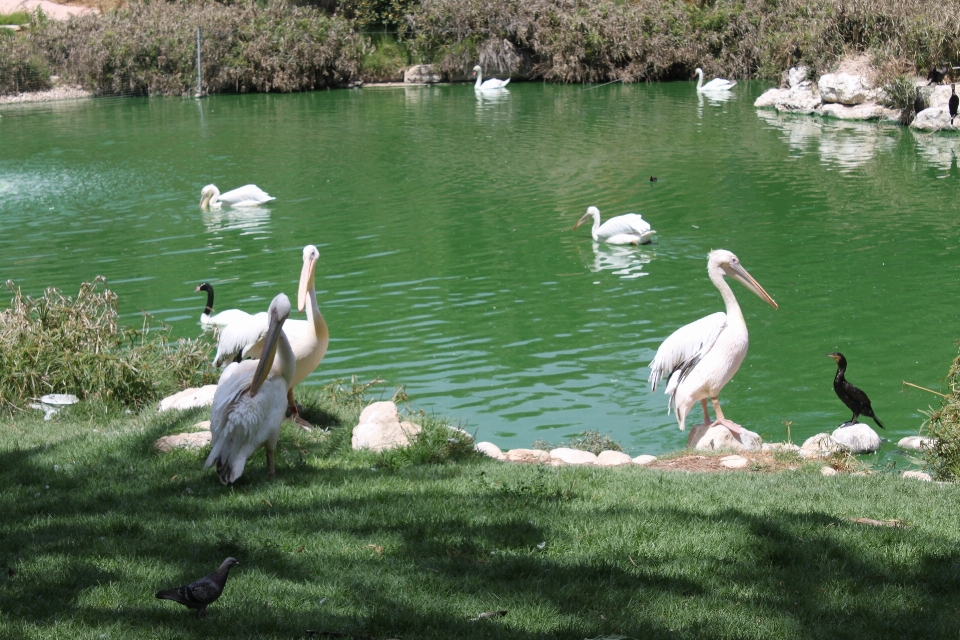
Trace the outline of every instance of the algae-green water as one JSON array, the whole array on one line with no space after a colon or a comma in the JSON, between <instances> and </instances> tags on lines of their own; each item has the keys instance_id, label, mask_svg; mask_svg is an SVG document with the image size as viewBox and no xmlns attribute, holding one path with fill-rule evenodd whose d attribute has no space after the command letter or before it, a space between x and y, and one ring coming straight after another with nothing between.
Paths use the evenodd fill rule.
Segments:
<instances>
[{"instance_id":1,"label":"algae-green water","mask_svg":"<svg viewBox=\"0 0 960 640\"><path fill-rule=\"evenodd\" d=\"M649 392L647 366L661 341L680 326L724 308L705 271L708 251L728 248L781 306L776 311L733 281L750 333L750 353L720 397L726 416L772 440L800 440L851 418L830 385L836 365L825 353L842 351L849 360L848 378L868 393L890 439L882 455L896 463L895 440L917 432L935 396L902 386L904 380L940 391L959 337L956 137L916 133L891 124L845 122L756 110L751 104L763 86L741 82L728 101L698 99L690 82L592 87L512 83L507 95L477 98L471 86L372 88L287 95L245 95L187 99L115 99L0 109L0 280L12 279L32 296L52 286L74 294L81 282L103 274L119 296L124 321L138 325L142 310L171 325L176 336L197 336L204 296L193 291L203 280L215 284L217 309L264 310L277 291L294 296L305 243L320 247L316 289L331 335L330 352L305 384L322 385L354 375L405 385L414 407L445 416L501 447L529 446L537 438L557 442L588 428L607 433L634 455L680 449L686 444L661 390ZM638 248L599 246L573 224L591 204L608 216L637 211L657 229L656 243ZM278 199L259 209L200 211L199 189L212 182L223 191L253 182Z\"/></svg>"}]
</instances>

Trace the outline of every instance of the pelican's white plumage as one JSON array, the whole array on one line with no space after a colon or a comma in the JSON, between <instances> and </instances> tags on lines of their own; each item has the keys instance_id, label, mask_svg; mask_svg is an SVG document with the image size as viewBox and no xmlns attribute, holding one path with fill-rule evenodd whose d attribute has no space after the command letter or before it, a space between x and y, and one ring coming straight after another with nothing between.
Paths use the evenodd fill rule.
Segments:
<instances>
[{"instance_id":1,"label":"pelican's white plumage","mask_svg":"<svg viewBox=\"0 0 960 640\"><path fill-rule=\"evenodd\" d=\"M204 187L201 192L200 207L220 208L223 203L233 207L250 207L259 205L275 199L255 185L249 184L221 194L215 185L210 184Z\"/></svg>"},{"instance_id":2,"label":"pelican's white plumage","mask_svg":"<svg viewBox=\"0 0 960 640\"><path fill-rule=\"evenodd\" d=\"M488 79L485 81L482 80L482 74L481 67L478 65L473 68L473 72L477 79L476 80L474 88L479 91L487 91L503 89L509 84L510 80L504 80L493 78Z\"/></svg>"},{"instance_id":3,"label":"pelican's white plumage","mask_svg":"<svg viewBox=\"0 0 960 640\"><path fill-rule=\"evenodd\" d=\"M711 80L705 84L703 84L704 75L702 69L698 68L694 71L698 77L698 80L696 89L698 93L704 92L708 93L713 92L718 92L729 91L735 86L737 82L728 80L727 79L717 78Z\"/></svg>"},{"instance_id":4,"label":"pelican's white plumage","mask_svg":"<svg viewBox=\"0 0 960 640\"><path fill-rule=\"evenodd\" d=\"M650 366L651 372L649 378L652 391L656 390L658 382L665 377L669 378L665 393L669 395L668 410L675 410L680 429L684 431L686 417L695 403L701 400L704 413L704 424L709 424L706 399L711 398L717 418L714 424L722 424L735 433L742 431L739 425L724 418L719 404L718 393L737 371L748 350L748 333L742 313L731 288L724 279L725 275L735 279L776 309L777 304L740 264L739 259L730 251L716 250L709 254L708 273L712 282L720 291L726 306L726 313L720 312L712 314L678 329L661 344Z\"/></svg>"},{"instance_id":5,"label":"pelican's white plumage","mask_svg":"<svg viewBox=\"0 0 960 640\"><path fill-rule=\"evenodd\" d=\"M585 214L578 220L573 229L577 228L589 219L593 218L592 236L595 241L621 245L626 244L645 244L651 241L652 236L656 234L649 223L642 219L641 215L634 213L630 213L611 218L601 225L600 220L600 213L597 207L590 206Z\"/></svg>"},{"instance_id":6,"label":"pelican's white plumage","mask_svg":"<svg viewBox=\"0 0 960 640\"><path fill-rule=\"evenodd\" d=\"M242 474L247 459L261 446L265 446L269 474L274 475L274 452L287 406L287 391L293 379L296 365L291 347L282 330L283 325L290 312L290 302L283 293L273 299L266 314L269 318L261 359L231 363L221 375L214 397L210 421L211 450L204 467L215 463L221 482L228 484L235 482Z\"/></svg>"},{"instance_id":7,"label":"pelican's white plumage","mask_svg":"<svg viewBox=\"0 0 960 640\"><path fill-rule=\"evenodd\" d=\"M204 330L208 330L216 327L221 328L235 322L241 322L251 316L248 313L238 309L229 309L213 315L214 293L213 286L205 282L200 285L196 288L196 292L203 291L207 291L207 303L200 317L200 323Z\"/></svg>"},{"instance_id":8,"label":"pelican's white plumage","mask_svg":"<svg viewBox=\"0 0 960 640\"><path fill-rule=\"evenodd\" d=\"M306 310L307 320L288 320L284 325L283 330L291 346L296 362L296 370L289 388L289 406L296 412L292 389L317 368L326 353L329 342L328 328L318 306L314 281L316 264L319 258L319 251L313 244L303 248L303 263L298 292L298 310ZM218 367L232 360L248 356L255 358L259 357L268 325L267 314L258 313L240 322L228 324L220 334L214 365ZM301 420L297 420L301 425L308 426Z\"/></svg>"}]
</instances>

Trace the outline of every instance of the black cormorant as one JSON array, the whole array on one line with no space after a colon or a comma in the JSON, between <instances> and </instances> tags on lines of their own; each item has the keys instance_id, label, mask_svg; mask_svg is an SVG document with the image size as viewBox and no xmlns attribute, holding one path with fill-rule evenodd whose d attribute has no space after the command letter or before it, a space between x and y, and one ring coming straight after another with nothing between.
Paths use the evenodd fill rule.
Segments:
<instances>
[{"instance_id":1,"label":"black cormorant","mask_svg":"<svg viewBox=\"0 0 960 640\"><path fill-rule=\"evenodd\" d=\"M841 426L854 425L861 414L871 417L880 428L886 428L875 415L868 397L864 392L847 381L844 376L847 365L845 357L840 353L825 354L837 361L838 367L833 384L836 394L853 413L853 417Z\"/></svg>"},{"instance_id":2,"label":"black cormorant","mask_svg":"<svg viewBox=\"0 0 960 640\"><path fill-rule=\"evenodd\" d=\"M947 65L942 65L938 67L931 67L928 73L927 78L929 82L929 85L941 83L950 71L950 67Z\"/></svg>"},{"instance_id":3,"label":"black cormorant","mask_svg":"<svg viewBox=\"0 0 960 640\"><path fill-rule=\"evenodd\" d=\"M802 56L802 51L798 43L799 42L794 42L794 47L791 53L795 63L797 63L801 60Z\"/></svg>"},{"instance_id":4,"label":"black cormorant","mask_svg":"<svg viewBox=\"0 0 960 640\"><path fill-rule=\"evenodd\" d=\"M958 106L960 106L960 97L958 97L955 91L955 84L951 84L951 90L952 92L948 102L948 107L951 119L951 126L953 125L953 121L957 114L958 110Z\"/></svg>"},{"instance_id":5,"label":"black cormorant","mask_svg":"<svg viewBox=\"0 0 960 640\"><path fill-rule=\"evenodd\" d=\"M914 105L915 113L918 114L926 108L923 98L921 94L921 88L916 86L916 96L914 101Z\"/></svg>"}]
</instances>

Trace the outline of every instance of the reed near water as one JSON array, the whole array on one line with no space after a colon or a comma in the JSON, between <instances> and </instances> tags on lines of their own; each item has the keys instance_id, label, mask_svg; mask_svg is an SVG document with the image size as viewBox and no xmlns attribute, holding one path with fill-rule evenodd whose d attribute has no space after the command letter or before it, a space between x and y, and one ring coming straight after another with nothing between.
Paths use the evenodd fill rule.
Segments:
<instances>
[{"instance_id":1,"label":"reed near water","mask_svg":"<svg viewBox=\"0 0 960 640\"><path fill-rule=\"evenodd\" d=\"M434 62L450 77L464 77L478 60L485 70L556 82L652 81L689 78L698 66L708 75L778 80L784 69L799 62L822 72L844 55L868 53L877 67L891 69L890 76L960 62L960 17L945 4L928 0L905 3L894 0L872 0L850 3L839 0L702 0L637 0L619 3L604 0L350 0L296 6L283 0L271 0L262 4L246 0L228 4L205 0L189 3L130 3L102 14L58 23L36 15L25 32L0 34L0 94L46 87L52 74L101 94L175 95L191 91L196 79L194 29L201 24L206 32L203 48L206 92L298 91L345 85L354 80L396 79L405 65Z\"/></svg>"}]
</instances>

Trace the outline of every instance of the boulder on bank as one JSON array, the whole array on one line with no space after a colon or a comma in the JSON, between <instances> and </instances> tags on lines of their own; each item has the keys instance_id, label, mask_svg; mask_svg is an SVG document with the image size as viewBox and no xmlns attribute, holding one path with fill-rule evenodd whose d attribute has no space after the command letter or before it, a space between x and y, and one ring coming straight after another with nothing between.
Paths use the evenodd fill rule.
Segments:
<instances>
[{"instance_id":1,"label":"boulder on bank","mask_svg":"<svg viewBox=\"0 0 960 640\"><path fill-rule=\"evenodd\" d=\"M475 444L474 449L480 453L492 458L499 460L504 460L505 456L501 449L498 446L491 442L484 441Z\"/></svg>"},{"instance_id":2,"label":"boulder on bank","mask_svg":"<svg viewBox=\"0 0 960 640\"><path fill-rule=\"evenodd\" d=\"M430 84L442 82L442 76L436 65L428 64L418 65L410 67L405 70L403 80L405 84Z\"/></svg>"},{"instance_id":3,"label":"boulder on bank","mask_svg":"<svg viewBox=\"0 0 960 640\"><path fill-rule=\"evenodd\" d=\"M830 73L822 75L817 82L818 89L823 103L837 103L847 105L857 105L869 102L876 102L879 98L881 92L873 87L873 83L864 76L842 72L834 74Z\"/></svg>"},{"instance_id":4,"label":"boulder on bank","mask_svg":"<svg viewBox=\"0 0 960 640\"><path fill-rule=\"evenodd\" d=\"M634 460L627 454L622 452L610 450L603 450L597 457L594 463L598 466L616 466L632 464Z\"/></svg>"},{"instance_id":5,"label":"boulder on bank","mask_svg":"<svg viewBox=\"0 0 960 640\"><path fill-rule=\"evenodd\" d=\"M814 91L813 84L809 82L804 82L794 88L786 89L773 88L767 91L755 100L754 106L759 108L774 107L777 111L790 113L813 114L821 104L820 96Z\"/></svg>"},{"instance_id":6,"label":"boulder on bank","mask_svg":"<svg viewBox=\"0 0 960 640\"><path fill-rule=\"evenodd\" d=\"M930 448L935 444L935 440L931 438L926 438L919 436L910 436L902 438L898 443L898 446L903 449L919 451Z\"/></svg>"},{"instance_id":7,"label":"boulder on bank","mask_svg":"<svg viewBox=\"0 0 960 640\"><path fill-rule=\"evenodd\" d=\"M353 450L366 449L378 452L398 447L408 446L422 431L421 426L408 422L401 422L396 405L391 401L383 401L373 403L364 409L360 416L358 425L354 427L352 435L352 446Z\"/></svg>"},{"instance_id":8,"label":"boulder on bank","mask_svg":"<svg viewBox=\"0 0 960 640\"><path fill-rule=\"evenodd\" d=\"M741 451L760 450L763 441L758 434L747 430L738 435L733 434L730 430L721 425L709 427L702 424L692 428L688 441L688 448L704 451L713 451L727 449Z\"/></svg>"},{"instance_id":9,"label":"boulder on bank","mask_svg":"<svg viewBox=\"0 0 960 640\"><path fill-rule=\"evenodd\" d=\"M821 106L815 111L823 116L832 117L847 120L875 120L879 119L898 120L900 113L896 110L887 108L875 103L867 103L850 106L838 103L828 103Z\"/></svg>"},{"instance_id":10,"label":"boulder on bank","mask_svg":"<svg viewBox=\"0 0 960 640\"><path fill-rule=\"evenodd\" d=\"M161 400L158 406L158 412L174 409L189 409L199 407L212 406L213 400L217 385L206 385L199 388L189 388L165 398Z\"/></svg>"},{"instance_id":11,"label":"boulder on bank","mask_svg":"<svg viewBox=\"0 0 960 640\"><path fill-rule=\"evenodd\" d=\"M809 71L808 67L802 65L791 68L787 71L787 83L789 88L795 88L801 85L807 78Z\"/></svg>"},{"instance_id":12,"label":"boulder on bank","mask_svg":"<svg viewBox=\"0 0 960 640\"><path fill-rule=\"evenodd\" d=\"M928 131L945 130L949 131L956 130L960 124L960 118L955 119L955 124L951 126L949 112L947 107L931 107L924 110L917 114L914 120L910 125L911 128L919 130Z\"/></svg>"},{"instance_id":13,"label":"boulder on bank","mask_svg":"<svg viewBox=\"0 0 960 640\"><path fill-rule=\"evenodd\" d=\"M819 457L827 457L833 453L843 451L844 447L837 442L830 433L821 433L810 437L802 445L799 452L804 458Z\"/></svg>"},{"instance_id":14,"label":"boulder on bank","mask_svg":"<svg viewBox=\"0 0 960 640\"><path fill-rule=\"evenodd\" d=\"M644 454L633 458L632 462L637 465L644 466L652 463L658 460L656 456Z\"/></svg>"},{"instance_id":15,"label":"boulder on bank","mask_svg":"<svg viewBox=\"0 0 960 640\"><path fill-rule=\"evenodd\" d=\"M867 453L872 453L876 451L880 448L881 442L879 435L868 425L861 423L857 423L852 425L839 427L832 434L832 438L838 443L844 446L851 452L856 454Z\"/></svg>"},{"instance_id":16,"label":"boulder on bank","mask_svg":"<svg viewBox=\"0 0 960 640\"><path fill-rule=\"evenodd\" d=\"M543 450L533 449L513 449L508 451L504 455L504 460L511 462L534 463L545 463L551 461L551 456L549 452Z\"/></svg>"},{"instance_id":17,"label":"boulder on bank","mask_svg":"<svg viewBox=\"0 0 960 640\"><path fill-rule=\"evenodd\" d=\"M553 450L549 452L551 460L566 464L572 465L595 464L598 458L595 453L570 448L562 447Z\"/></svg>"},{"instance_id":18,"label":"boulder on bank","mask_svg":"<svg viewBox=\"0 0 960 640\"><path fill-rule=\"evenodd\" d=\"M902 472L902 477L907 478L930 482L932 482L932 477L928 474L924 472L916 470Z\"/></svg>"}]
</instances>

